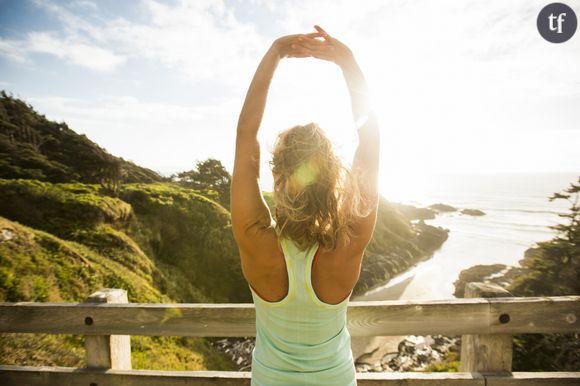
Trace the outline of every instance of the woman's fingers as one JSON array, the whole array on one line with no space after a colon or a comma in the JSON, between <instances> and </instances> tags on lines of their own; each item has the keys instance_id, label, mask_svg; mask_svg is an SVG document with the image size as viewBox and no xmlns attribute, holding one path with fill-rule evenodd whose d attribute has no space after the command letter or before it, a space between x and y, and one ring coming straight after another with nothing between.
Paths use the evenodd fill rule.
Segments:
<instances>
[{"instance_id":1,"label":"woman's fingers","mask_svg":"<svg viewBox=\"0 0 580 386\"><path fill-rule=\"evenodd\" d=\"M290 43L293 47L294 45L298 46L301 46L307 48L327 48L332 46L327 43L327 42L309 38L298 38L298 39Z\"/></svg>"},{"instance_id":2,"label":"woman's fingers","mask_svg":"<svg viewBox=\"0 0 580 386\"><path fill-rule=\"evenodd\" d=\"M330 52L322 50L309 50L307 51L306 51L309 55L315 58L329 60L327 61L332 61L334 62L336 57L335 56L332 52Z\"/></svg>"},{"instance_id":3,"label":"woman's fingers","mask_svg":"<svg viewBox=\"0 0 580 386\"><path fill-rule=\"evenodd\" d=\"M314 33L310 33L299 35L300 36L305 36L314 38L315 37L322 37L323 35L319 32L312 32Z\"/></svg>"},{"instance_id":4,"label":"woman's fingers","mask_svg":"<svg viewBox=\"0 0 580 386\"><path fill-rule=\"evenodd\" d=\"M333 51L329 50L319 49L309 49L299 46L295 48L293 47L291 52L286 56L289 58L300 58L311 57L328 61L334 62L336 58Z\"/></svg>"},{"instance_id":5,"label":"woman's fingers","mask_svg":"<svg viewBox=\"0 0 580 386\"><path fill-rule=\"evenodd\" d=\"M325 54L331 55L335 52L335 47L328 45L311 45L307 43L302 42L300 43L294 44L293 43L292 48L307 50L310 52L324 53Z\"/></svg>"},{"instance_id":6,"label":"woman's fingers","mask_svg":"<svg viewBox=\"0 0 580 386\"><path fill-rule=\"evenodd\" d=\"M286 47L284 56L297 58L312 57L328 60L333 60L332 56L335 49L335 47L330 44L330 36L321 28L317 26L317 32L303 34L291 35L285 37L286 43ZM324 38L324 40L318 39L316 38Z\"/></svg>"},{"instance_id":7,"label":"woman's fingers","mask_svg":"<svg viewBox=\"0 0 580 386\"><path fill-rule=\"evenodd\" d=\"M318 25L314 25L314 27L321 35L325 40L329 40L330 37L326 31L319 26Z\"/></svg>"},{"instance_id":8,"label":"woman's fingers","mask_svg":"<svg viewBox=\"0 0 580 386\"><path fill-rule=\"evenodd\" d=\"M292 54L288 55L288 58L300 58L311 57L312 55L305 53L294 53L296 54Z\"/></svg>"},{"instance_id":9,"label":"woman's fingers","mask_svg":"<svg viewBox=\"0 0 580 386\"><path fill-rule=\"evenodd\" d=\"M291 52L287 55L290 57L306 57L311 56L309 50L297 44L292 44L291 47Z\"/></svg>"},{"instance_id":10,"label":"woman's fingers","mask_svg":"<svg viewBox=\"0 0 580 386\"><path fill-rule=\"evenodd\" d=\"M297 58L312 57L333 62L340 65L353 56L349 48L338 40L332 37L323 29L319 26L315 25L316 32L304 34L298 34L285 36L277 40L277 44L280 57L293 57Z\"/></svg>"},{"instance_id":11,"label":"woman's fingers","mask_svg":"<svg viewBox=\"0 0 580 386\"><path fill-rule=\"evenodd\" d=\"M323 35L324 36L328 36L328 34L323 28L318 25L314 25L314 27L318 32L319 33Z\"/></svg>"}]
</instances>

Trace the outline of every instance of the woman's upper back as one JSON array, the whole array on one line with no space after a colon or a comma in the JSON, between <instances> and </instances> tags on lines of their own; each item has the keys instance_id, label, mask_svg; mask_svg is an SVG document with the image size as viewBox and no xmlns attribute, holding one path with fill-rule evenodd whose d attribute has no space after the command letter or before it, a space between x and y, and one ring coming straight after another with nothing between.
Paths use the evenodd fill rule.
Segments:
<instances>
[{"instance_id":1,"label":"woman's upper back","mask_svg":"<svg viewBox=\"0 0 580 386\"><path fill-rule=\"evenodd\" d=\"M352 289L339 303L329 304L319 298L313 287L310 274L319 246L315 245L301 252L291 240L282 239L281 243L287 270L288 290L284 297L275 301L268 301L249 283L256 309L256 324L257 338L260 342L256 356L262 364L278 368L302 370L306 359L313 368L324 369L349 360L350 336L346 328L346 312ZM344 352L345 357L337 356L338 351Z\"/></svg>"},{"instance_id":2,"label":"woman's upper back","mask_svg":"<svg viewBox=\"0 0 580 386\"><path fill-rule=\"evenodd\" d=\"M265 249L264 255L245 260L246 262L243 267L244 275L249 285L263 301L275 303L285 300L292 288L289 278L296 264L302 264L298 279L302 281L303 285L308 284L313 296L323 304L336 305L348 297L359 278L362 256L356 258L340 254L341 250L323 251L317 243L304 251L299 250L297 245L289 239L274 239L276 243ZM308 266L303 265L308 262Z\"/></svg>"}]
</instances>

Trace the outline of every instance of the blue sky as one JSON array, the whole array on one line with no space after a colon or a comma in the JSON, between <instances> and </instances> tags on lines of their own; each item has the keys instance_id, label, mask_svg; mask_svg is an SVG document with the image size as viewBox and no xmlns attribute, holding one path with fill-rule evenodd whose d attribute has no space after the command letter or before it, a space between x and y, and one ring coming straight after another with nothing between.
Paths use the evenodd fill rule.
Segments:
<instances>
[{"instance_id":1,"label":"blue sky","mask_svg":"<svg viewBox=\"0 0 580 386\"><path fill-rule=\"evenodd\" d=\"M416 179L425 174L448 172L580 172L580 33L564 44L551 44L540 38L534 23L545 2L525 0L365 1L231 1L203 0L181 1L138 0L130 1L88 1L0 0L0 88L23 98L50 119L67 122L76 132L83 133L112 153L165 174L191 169L196 161L211 157L221 159L228 169L232 170L235 126L247 87L259 60L274 39L285 34L308 32L318 23L352 48L369 82L382 129L382 181ZM260 139L264 147L264 189L270 188L266 162L277 131L299 123L320 122L347 160L352 156L356 141L350 115L348 97L339 69L332 64L311 59L290 59L281 63L273 81ZM566 1L580 16L580 1Z\"/></svg>"}]
</instances>

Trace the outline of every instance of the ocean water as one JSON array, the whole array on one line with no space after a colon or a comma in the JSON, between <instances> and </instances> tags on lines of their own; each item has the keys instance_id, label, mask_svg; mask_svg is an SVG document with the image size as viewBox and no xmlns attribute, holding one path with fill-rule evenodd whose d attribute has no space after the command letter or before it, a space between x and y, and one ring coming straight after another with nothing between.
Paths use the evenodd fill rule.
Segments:
<instances>
[{"instance_id":1,"label":"ocean water","mask_svg":"<svg viewBox=\"0 0 580 386\"><path fill-rule=\"evenodd\" d=\"M406 203L421 207L436 203L444 203L460 209L468 208L479 209L485 212L485 216L470 216L455 212L440 214L433 220L426 220L428 224L445 227L450 230L448 239L432 258L421 263L382 286L369 291L365 296L355 300L421 299L438 299L453 298L453 284L462 270L478 264L496 264L517 265L526 250L537 242L551 239L556 234L549 226L564 222L557 214L566 212L570 205L562 200L549 201L547 197L564 189L577 179L580 173L528 173L524 174L453 174L387 181L382 181L382 194L390 201Z\"/></svg>"}]
</instances>

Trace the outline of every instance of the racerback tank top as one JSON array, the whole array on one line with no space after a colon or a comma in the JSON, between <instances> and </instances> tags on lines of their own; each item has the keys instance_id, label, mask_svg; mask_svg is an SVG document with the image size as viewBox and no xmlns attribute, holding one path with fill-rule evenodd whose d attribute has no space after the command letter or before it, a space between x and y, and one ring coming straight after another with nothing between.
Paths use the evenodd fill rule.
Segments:
<instances>
[{"instance_id":1,"label":"racerback tank top","mask_svg":"<svg viewBox=\"0 0 580 386\"><path fill-rule=\"evenodd\" d=\"M251 386L290 386L305 385L334 386L356 386L356 373L351 346L350 336L346 323L347 306L352 292L339 304L328 304L318 298L313 288L311 280L312 264L317 255L318 243L302 252L290 239L281 239L287 270L289 287L286 297L276 302L271 302L264 299L249 285L255 306L256 316L256 343L252 355Z\"/></svg>"}]
</instances>

